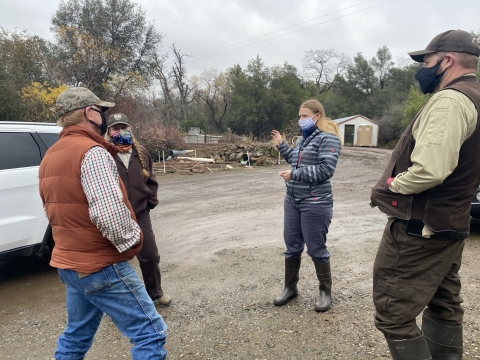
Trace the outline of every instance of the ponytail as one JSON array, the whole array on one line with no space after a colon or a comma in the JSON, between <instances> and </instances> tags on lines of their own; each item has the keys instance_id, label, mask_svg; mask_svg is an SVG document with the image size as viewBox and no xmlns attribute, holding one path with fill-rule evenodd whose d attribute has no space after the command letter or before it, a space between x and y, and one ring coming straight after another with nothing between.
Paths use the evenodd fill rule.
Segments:
<instances>
[{"instance_id":1,"label":"ponytail","mask_svg":"<svg viewBox=\"0 0 480 360\"><path fill-rule=\"evenodd\" d=\"M137 153L142 169L142 175L145 181L146 180L150 177L150 174L147 168L145 160L145 155L136 139L132 135L132 144L134 149Z\"/></svg>"}]
</instances>

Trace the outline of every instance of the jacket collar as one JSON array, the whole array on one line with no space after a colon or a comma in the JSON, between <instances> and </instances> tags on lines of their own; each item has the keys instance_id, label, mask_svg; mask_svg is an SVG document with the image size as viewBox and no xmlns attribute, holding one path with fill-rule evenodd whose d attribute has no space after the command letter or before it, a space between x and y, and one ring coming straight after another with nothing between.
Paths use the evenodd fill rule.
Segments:
<instances>
[{"instance_id":1,"label":"jacket collar","mask_svg":"<svg viewBox=\"0 0 480 360\"><path fill-rule=\"evenodd\" d=\"M445 86L442 90L444 90L453 85L456 83L464 81L465 82L478 82L478 80L475 75L476 74L467 74L454 79L447 84Z\"/></svg>"},{"instance_id":2,"label":"jacket collar","mask_svg":"<svg viewBox=\"0 0 480 360\"><path fill-rule=\"evenodd\" d=\"M304 148L310 143L312 139L316 137L321 131L317 128L314 132L310 134L311 135L306 138L307 139L303 138L301 145L302 150Z\"/></svg>"},{"instance_id":3,"label":"jacket collar","mask_svg":"<svg viewBox=\"0 0 480 360\"><path fill-rule=\"evenodd\" d=\"M71 136L83 136L89 138L97 143L104 148L114 157L119 151L117 147L107 141L100 135L84 127L76 125L70 125L62 129L60 133L60 138L64 138Z\"/></svg>"}]
</instances>

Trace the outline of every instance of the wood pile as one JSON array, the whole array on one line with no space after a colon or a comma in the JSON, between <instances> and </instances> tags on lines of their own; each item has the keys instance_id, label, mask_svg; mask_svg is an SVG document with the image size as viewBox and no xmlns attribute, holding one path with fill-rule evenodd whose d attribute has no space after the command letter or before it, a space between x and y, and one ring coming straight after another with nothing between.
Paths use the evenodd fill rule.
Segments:
<instances>
[{"instance_id":1,"label":"wood pile","mask_svg":"<svg viewBox=\"0 0 480 360\"><path fill-rule=\"evenodd\" d=\"M233 165L234 163L219 162L217 163L211 163L188 161L167 161L165 164L165 170L167 174L190 175L201 173L217 171L226 168L226 165ZM154 162L153 167L155 173L159 174L163 174L164 170L163 162Z\"/></svg>"},{"instance_id":2,"label":"wood pile","mask_svg":"<svg viewBox=\"0 0 480 360\"><path fill-rule=\"evenodd\" d=\"M165 163L165 169L167 173L185 174L204 173L206 169L205 168L205 163L189 162L176 162L170 161ZM164 170L163 163L154 163L153 167L155 172L163 173Z\"/></svg>"}]
</instances>

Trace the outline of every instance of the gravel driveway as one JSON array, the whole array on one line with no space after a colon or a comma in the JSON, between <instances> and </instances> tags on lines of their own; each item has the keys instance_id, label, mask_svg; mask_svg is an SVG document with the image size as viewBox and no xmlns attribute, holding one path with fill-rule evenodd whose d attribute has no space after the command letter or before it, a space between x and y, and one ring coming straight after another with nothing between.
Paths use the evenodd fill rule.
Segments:
<instances>
[{"instance_id":1,"label":"gravel driveway","mask_svg":"<svg viewBox=\"0 0 480 360\"><path fill-rule=\"evenodd\" d=\"M151 214L162 259L161 265L165 290L173 297L172 306L158 310L169 326L167 345L170 359L367 359L390 358L386 343L373 324L374 307L371 298L371 274L374 257L386 220L386 216L368 206L370 190L380 175L390 152L382 149L344 148L332 183L335 197L334 215L327 242L332 256L333 292L333 306L327 313L316 313L313 309L318 287L313 264L305 253L300 273L299 296L284 307L274 307L272 299L283 289L283 210L284 184L278 173L284 166L225 171L191 176L160 175L160 204ZM66 325L65 289L54 270L41 261L23 260L0 264L0 359L52 359L57 338ZM465 248L461 273L465 308L464 359L480 359L480 226L473 226ZM129 359L130 344L108 317L104 317L92 347L85 359ZM140 275L137 261L133 259L132 263Z\"/></svg>"}]
</instances>

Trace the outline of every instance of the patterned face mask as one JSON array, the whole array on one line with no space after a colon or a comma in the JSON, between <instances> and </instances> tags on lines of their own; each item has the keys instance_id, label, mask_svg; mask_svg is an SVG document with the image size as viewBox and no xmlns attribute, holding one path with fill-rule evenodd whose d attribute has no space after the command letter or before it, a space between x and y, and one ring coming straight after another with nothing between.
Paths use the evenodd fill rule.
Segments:
<instances>
[{"instance_id":1,"label":"patterned face mask","mask_svg":"<svg viewBox=\"0 0 480 360\"><path fill-rule=\"evenodd\" d=\"M311 128L315 125L315 123L312 118L307 118L309 119L303 119L298 121L299 125L303 131L309 130Z\"/></svg>"},{"instance_id":2,"label":"patterned face mask","mask_svg":"<svg viewBox=\"0 0 480 360\"><path fill-rule=\"evenodd\" d=\"M119 144L130 145L132 144L132 139L130 130L119 130L117 131L111 131L110 134L112 141Z\"/></svg>"}]
</instances>

